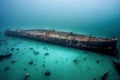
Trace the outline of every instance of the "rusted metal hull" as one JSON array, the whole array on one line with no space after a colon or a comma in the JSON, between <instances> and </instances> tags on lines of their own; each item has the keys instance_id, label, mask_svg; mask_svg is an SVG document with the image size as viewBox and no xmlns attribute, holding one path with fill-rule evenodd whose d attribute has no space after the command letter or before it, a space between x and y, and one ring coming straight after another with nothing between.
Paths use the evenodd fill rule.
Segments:
<instances>
[{"instance_id":1,"label":"rusted metal hull","mask_svg":"<svg viewBox=\"0 0 120 80\"><path fill-rule=\"evenodd\" d=\"M6 30L5 33L7 36L11 36L23 38L35 40L44 42L56 44L69 47L80 49L92 51L97 52L103 53L107 54L114 55L117 53L116 48L117 43L117 39L110 39L100 38L94 37L90 37L86 35L76 34L64 32L55 31L51 30L44 30L34 29L32 30L16 30L14 31L10 30Z\"/></svg>"}]
</instances>

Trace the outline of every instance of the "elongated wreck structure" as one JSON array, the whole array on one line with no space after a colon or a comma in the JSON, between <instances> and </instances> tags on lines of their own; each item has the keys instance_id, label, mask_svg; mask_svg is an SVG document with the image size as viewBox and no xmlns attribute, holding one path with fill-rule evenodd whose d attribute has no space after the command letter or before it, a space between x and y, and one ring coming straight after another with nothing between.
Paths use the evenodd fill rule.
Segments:
<instances>
[{"instance_id":1,"label":"elongated wreck structure","mask_svg":"<svg viewBox=\"0 0 120 80\"><path fill-rule=\"evenodd\" d=\"M88 36L89 35L76 34L72 32L68 33L69 32L63 32L52 30L35 29L34 29L29 29L31 30L6 30L5 33L7 36L12 36L17 37L30 39L39 41L43 41L44 42L57 44L69 47L77 48L80 49L92 51L103 53L110 54L115 54L116 52L116 50L117 38L112 39L102 38L94 37L90 35Z\"/></svg>"}]
</instances>

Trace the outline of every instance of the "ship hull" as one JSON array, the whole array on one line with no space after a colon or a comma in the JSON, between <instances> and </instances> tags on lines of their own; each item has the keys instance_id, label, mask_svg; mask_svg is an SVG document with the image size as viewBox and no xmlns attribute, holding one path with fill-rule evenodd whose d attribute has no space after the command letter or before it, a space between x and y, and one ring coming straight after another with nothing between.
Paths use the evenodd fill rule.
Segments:
<instances>
[{"instance_id":1,"label":"ship hull","mask_svg":"<svg viewBox=\"0 0 120 80\"><path fill-rule=\"evenodd\" d=\"M5 33L5 35L10 36L18 37L22 38L35 40L44 42L51 43L64 46L75 48L80 49L92 51L97 52L103 53L107 54L114 55L117 53L116 44L117 46L117 39L105 40L97 40L99 41L95 40L97 41L93 40L87 40L87 41L85 40L81 41L73 39L59 38L47 36L46 37L42 35L37 35L28 33L27 30L22 30L16 31L6 30ZM79 35L80 34L75 34L71 36ZM55 32L52 32L52 34L55 34ZM63 33L65 32L61 32L59 33ZM32 31L31 29L30 31L32 32ZM34 31L36 30L33 30L33 32ZM48 29L48 31L47 34L49 31ZM44 33L46 33L45 31ZM85 34L84 36L86 36ZM94 38L96 38L95 36Z\"/></svg>"}]
</instances>

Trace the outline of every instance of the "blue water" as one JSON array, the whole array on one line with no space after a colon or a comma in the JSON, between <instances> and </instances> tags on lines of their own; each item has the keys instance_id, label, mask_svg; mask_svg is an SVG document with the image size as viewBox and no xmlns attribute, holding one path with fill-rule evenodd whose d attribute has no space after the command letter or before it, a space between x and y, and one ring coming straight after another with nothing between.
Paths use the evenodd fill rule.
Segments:
<instances>
[{"instance_id":1,"label":"blue water","mask_svg":"<svg viewBox=\"0 0 120 80\"><path fill-rule=\"evenodd\" d=\"M100 54L93 52L86 51L77 49L69 48L57 45L34 41L32 40L22 39L13 37L9 37L4 35L4 31L7 29L14 29L12 30L19 29L54 29L58 31L64 31L69 32L73 31L74 33L85 34L87 35L92 34L93 36L109 38L117 37L118 39L117 47L119 52L120 52L120 30L119 32L120 24L120 5L119 7L120 1L118 0L105 0L107 1L101 0L0 0L0 41L1 39L0 46L0 54L12 53L12 57L0 61L0 80L24 80L26 72L27 73L31 74L30 75L26 80L93 80L95 79L100 80L101 75L106 71L109 71L109 74L106 80L119 80L120 76L117 72L112 63L112 61L119 61L120 63L120 54L116 57L105 55ZM51 72L51 75L47 76L43 75L47 71ZM33 61L33 64L29 64L30 61ZM5 70L6 67L9 67L9 69ZM73 60L77 60L76 64ZM11 48L15 48L12 51ZM45 53L49 54L45 56ZM12 61L16 61L13 64Z\"/></svg>"}]
</instances>

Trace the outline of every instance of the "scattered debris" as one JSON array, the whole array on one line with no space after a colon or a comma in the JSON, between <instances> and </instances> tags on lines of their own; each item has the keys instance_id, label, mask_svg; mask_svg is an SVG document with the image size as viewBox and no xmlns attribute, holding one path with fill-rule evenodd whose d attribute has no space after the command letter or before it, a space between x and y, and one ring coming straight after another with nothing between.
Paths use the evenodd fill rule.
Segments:
<instances>
[{"instance_id":1,"label":"scattered debris","mask_svg":"<svg viewBox=\"0 0 120 80\"><path fill-rule=\"evenodd\" d=\"M80 63L79 62L79 59L77 58L72 61L76 64Z\"/></svg>"},{"instance_id":2,"label":"scattered debris","mask_svg":"<svg viewBox=\"0 0 120 80\"><path fill-rule=\"evenodd\" d=\"M27 80L28 78L29 76L30 78L30 74L28 73L26 73L24 79L22 80Z\"/></svg>"},{"instance_id":3,"label":"scattered debris","mask_svg":"<svg viewBox=\"0 0 120 80\"><path fill-rule=\"evenodd\" d=\"M37 51L33 51L34 56L35 55L38 55L40 53Z\"/></svg>"},{"instance_id":4,"label":"scattered debris","mask_svg":"<svg viewBox=\"0 0 120 80\"><path fill-rule=\"evenodd\" d=\"M12 51L16 49L14 48L9 49Z\"/></svg>"},{"instance_id":5,"label":"scattered debris","mask_svg":"<svg viewBox=\"0 0 120 80\"><path fill-rule=\"evenodd\" d=\"M49 48L45 47L42 49L49 50L47 49Z\"/></svg>"},{"instance_id":6,"label":"scattered debris","mask_svg":"<svg viewBox=\"0 0 120 80\"><path fill-rule=\"evenodd\" d=\"M21 49L17 48L15 49L18 51Z\"/></svg>"},{"instance_id":7,"label":"scattered debris","mask_svg":"<svg viewBox=\"0 0 120 80\"><path fill-rule=\"evenodd\" d=\"M4 60L3 59L11 57L13 55L11 53L7 53L9 54L0 55L0 60Z\"/></svg>"},{"instance_id":8,"label":"scattered debris","mask_svg":"<svg viewBox=\"0 0 120 80\"><path fill-rule=\"evenodd\" d=\"M29 77L30 75L31 74L27 73L26 72L25 77Z\"/></svg>"},{"instance_id":9,"label":"scattered debris","mask_svg":"<svg viewBox=\"0 0 120 80\"><path fill-rule=\"evenodd\" d=\"M98 60L96 60L96 63L100 63L100 61Z\"/></svg>"},{"instance_id":10,"label":"scattered debris","mask_svg":"<svg viewBox=\"0 0 120 80\"><path fill-rule=\"evenodd\" d=\"M95 77L94 80L97 80Z\"/></svg>"},{"instance_id":11,"label":"scattered debris","mask_svg":"<svg viewBox=\"0 0 120 80\"><path fill-rule=\"evenodd\" d=\"M33 47L28 48L31 50L33 50Z\"/></svg>"},{"instance_id":12,"label":"scattered debris","mask_svg":"<svg viewBox=\"0 0 120 80\"><path fill-rule=\"evenodd\" d=\"M50 54L47 52L43 55L48 56Z\"/></svg>"},{"instance_id":13,"label":"scattered debris","mask_svg":"<svg viewBox=\"0 0 120 80\"><path fill-rule=\"evenodd\" d=\"M112 61L113 64L118 73L120 74L120 62L118 62Z\"/></svg>"},{"instance_id":14,"label":"scattered debris","mask_svg":"<svg viewBox=\"0 0 120 80\"><path fill-rule=\"evenodd\" d=\"M32 60L27 63L30 65L34 64L33 63L33 60Z\"/></svg>"},{"instance_id":15,"label":"scattered debris","mask_svg":"<svg viewBox=\"0 0 120 80\"><path fill-rule=\"evenodd\" d=\"M106 80L108 76L109 71L106 71L106 73L105 71L103 75L102 73L101 80Z\"/></svg>"},{"instance_id":16,"label":"scattered debris","mask_svg":"<svg viewBox=\"0 0 120 80\"><path fill-rule=\"evenodd\" d=\"M6 71L10 69L11 68L7 66L7 67L4 68L4 71Z\"/></svg>"},{"instance_id":17,"label":"scattered debris","mask_svg":"<svg viewBox=\"0 0 120 80\"><path fill-rule=\"evenodd\" d=\"M50 73L52 72L48 71L43 74L46 76L50 76L52 74Z\"/></svg>"},{"instance_id":18,"label":"scattered debris","mask_svg":"<svg viewBox=\"0 0 120 80\"><path fill-rule=\"evenodd\" d=\"M86 61L87 59L88 58L84 57L83 60Z\"/></svg>"},{"instance_id":19,"label":"scattered debris","mask_svg":"<svg viewBox=\"0 0 120 80\"><path fill-rule=\"evenodd\" d=\"M44 67L45 67L45 64L41 65Z\"/></svg>"},{"instance_id":20,"label":"scattered debris","mask_svg":"<svg viewBox=\"0 0 120 80\"><path fill-rule=\"evenodd\" d=\"M26 69L28 68L24 68L24 71L28 70Z\"/></svg>"},{"instance_id":21,"label":"scattered debris","mask_svg":"<svg viewBox=\"0 0 120 80\"><path fill-rule=\"evenodd\" d=\"M15 63L16 61L17 60L12 60L11 63Z\"/></svg>"}]
</instances>

